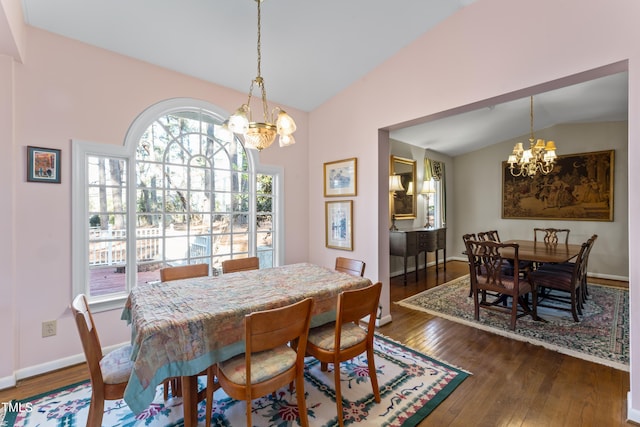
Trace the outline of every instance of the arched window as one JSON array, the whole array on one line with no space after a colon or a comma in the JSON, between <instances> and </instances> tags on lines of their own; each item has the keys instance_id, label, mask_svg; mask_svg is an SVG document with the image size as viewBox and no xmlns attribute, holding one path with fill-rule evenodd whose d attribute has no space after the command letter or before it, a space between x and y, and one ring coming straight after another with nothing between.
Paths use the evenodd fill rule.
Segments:
<instances>
[{"instance_id":1,"label":"arched window","mask_svg":"<svg viewBox=\"0 0 640 427\"><path fill-rule=\"evenodd\" d=\"M124 299L133 284L159 280L159 269L166 266L205 263L210 264L210 274L219 275L223 260L258 255L262 269L280 264L282 235L278 220L282 171L278 168L260 167L254 152L245 149L240 140L222 126L226 114L207 103L189 99L174 99L156 104L143 112L133 123L122 147L74 141L74 171L79 177L74 188L74 226L74 293L84 292L95 305L108 307L115 300Z\"/></svg>"}]
</instances>

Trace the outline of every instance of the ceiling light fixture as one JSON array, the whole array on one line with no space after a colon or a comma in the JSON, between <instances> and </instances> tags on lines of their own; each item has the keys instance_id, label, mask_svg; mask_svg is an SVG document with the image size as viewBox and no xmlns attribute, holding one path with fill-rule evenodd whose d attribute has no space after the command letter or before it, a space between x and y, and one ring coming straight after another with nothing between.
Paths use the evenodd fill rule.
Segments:
<instances>
[{"instance_id":1,"label":"ceiling light fixture","mask_svg":"<svg viewBox=\"0 0 640 427\"><path fill-rule=\"evenodd\" d=\"M295 121L281 108L275 107L269 115L264 79L261 75L261 6L262 0L255 0L257 4L257 77L251 81L247 103L243 104L234 114L230 116L228 126L232 132L243 135L245 146L259 151L270 146L274 142L276 135L279 135L279 143L280 147L292 145L296 142L293 135L296 129ZM254 85L260 88L263 113L263 122L254 122L250 105L253 93Z\"/></svg>"},{"instance_id":2,"label":"ceiling light fixture","mask_svg":"<svg viewBox=\"0 0 640 427\"><path fill-rule=\"evenodd\" d=\"M533 108L533 95L530 98L530 136L529 140L530 144L529 149L524 150L523 143L519 142L515 145L512 153L507 160L510 166L510 171L513 176L525 176L534 177L539 172L546 175L552 171L556 158L556 147L554 141L550 141L546 142L542 139L535 140L533 130L534 117Z\"/></svg>"}]
</instances>

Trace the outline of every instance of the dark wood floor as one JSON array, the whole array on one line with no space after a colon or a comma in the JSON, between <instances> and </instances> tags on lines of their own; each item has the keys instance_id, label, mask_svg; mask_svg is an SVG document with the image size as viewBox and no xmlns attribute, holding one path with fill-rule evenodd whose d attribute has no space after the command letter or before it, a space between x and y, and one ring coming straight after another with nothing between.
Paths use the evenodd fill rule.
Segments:
<instances>
[{"instance_id":1,"label":"dark wood floor","mask_svg":"<svg viewBox=\"0 0 640 427\"><path fill-rule=\"evenodd\" d=\"M474 374L466 380L419 425L424 426L616 426L635 425L626 422L626 399L629 388L629 373L584 361L536 346L513 340L392 304L391 311L393 322L380 328L379 332L427 354L467 370ZM17 387L0 391L0 402L27 397L88 378L85 366L79 365L48 374L20 381ZM425 278L425 270L421 271L417 283L414 274L410 275L407 285L403 285L401 277L391 279L391 300L396 301L468 273L467 264L460 262L448 262L446 275L441 266L437 279L433 267L429 268Z\"/></svg>"}]
</instances>

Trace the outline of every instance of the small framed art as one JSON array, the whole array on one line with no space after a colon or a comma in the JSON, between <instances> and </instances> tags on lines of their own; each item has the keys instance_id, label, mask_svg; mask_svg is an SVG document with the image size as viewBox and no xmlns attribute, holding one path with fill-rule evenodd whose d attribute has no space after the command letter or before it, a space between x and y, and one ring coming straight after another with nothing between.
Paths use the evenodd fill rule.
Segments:
<instances>
[{"instance_id":1,"label":"small framed art","mask_svg":"<svg viewBox=\"0 0 640 427\"><path fill-rule=\"evenodd\" d=\"M27 149L27 181L32 182L59 183L61 182L60 173L60 162L61 150L28 146Z\"/></svg>"},{"instance_id":2,"label":"small framed art","mask_svg":"<svg viewBox=\"0 0 640 427\"><path fill-rule=\"evenodd\" d=\"M351 158L330 162L324 163L324 197L345 196L357 196L357 158Z\"/></svg>"},{"instance_id":3,"label":"small framed art","mask_svg":"<svg viewBox=\"0 0 640 427\"><path fill-rule=\"evenodd\" d=\"M329 201L325 202L325 207L326 247L330 248L353 251L353 200L344 200L342 201Z\"/></svg>"}]
</instances>

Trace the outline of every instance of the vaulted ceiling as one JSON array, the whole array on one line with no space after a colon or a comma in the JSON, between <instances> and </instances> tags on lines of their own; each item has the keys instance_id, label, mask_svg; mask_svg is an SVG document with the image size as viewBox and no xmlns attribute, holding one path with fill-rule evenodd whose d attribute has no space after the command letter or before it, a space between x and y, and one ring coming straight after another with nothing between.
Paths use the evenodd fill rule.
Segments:
<instances>
[{"instance_id":1,"label":"vaulted ceiling","mask_svg":"<svg viewBox=\"0 0 640 427\"><path fill-rule=\"evenodd\" d=\"M269 100L310 112L391 57L402 48L464 7L481 0L405 0L398 2L375 0L326 0L319 2L292 0L264 0L262 4L262 70ZM255 0L191 0L187 2L159 2L155 0L113 0L98 2L82 0L22 0L25 20L29 25L247 93L251 81L256 75L257 4ZM529 133L529 97L508 101L393 131L392 138L450 155L456 155L517 136ZM623 73L535 96L535 124L538 129L558 123L592 121L627 120L627 76Z\"/></svg>"}]
</instances>

